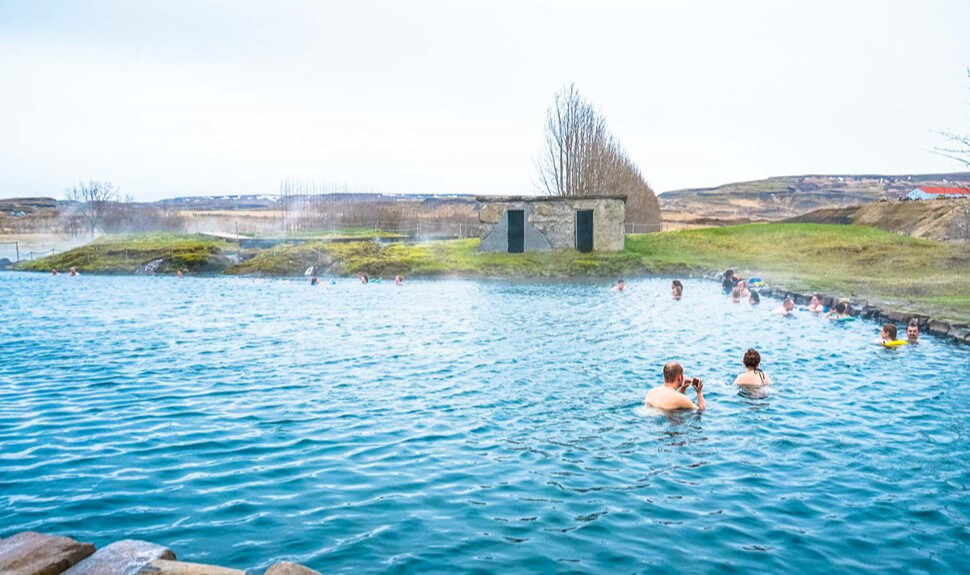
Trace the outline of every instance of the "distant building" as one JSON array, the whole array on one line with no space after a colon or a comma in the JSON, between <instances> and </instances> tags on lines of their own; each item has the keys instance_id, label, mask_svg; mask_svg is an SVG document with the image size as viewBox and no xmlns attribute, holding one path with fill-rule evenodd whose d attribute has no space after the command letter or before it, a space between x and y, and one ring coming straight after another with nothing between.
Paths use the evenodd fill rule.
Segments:
<instances>
[{"instance_id":1,"label":"distant building","mask_svg":"<svg viewBox=\"0 0 970 575\"><path fill-rule=\"evenodd\" d=\"M600 251L623 251L624 245L625 196L593 197L545 196L482 196L477 198L481 205L479 213L481 244L479 250L485 252L502 252L515 253L563 249L575 249L581 252Z\"/></svg>"},{"instance_id":2,"label":"distant building","mask_svg":"<svg viewBox=\"0 0 970 575\"><path fill-rule=\"evenodd\" d=\"M912 200L933 200L941 197L964 198L970 197L970 188L962 187L937 187L921 186L914 189L906 195L906 198Z\"/></svg>"}]
</instances>

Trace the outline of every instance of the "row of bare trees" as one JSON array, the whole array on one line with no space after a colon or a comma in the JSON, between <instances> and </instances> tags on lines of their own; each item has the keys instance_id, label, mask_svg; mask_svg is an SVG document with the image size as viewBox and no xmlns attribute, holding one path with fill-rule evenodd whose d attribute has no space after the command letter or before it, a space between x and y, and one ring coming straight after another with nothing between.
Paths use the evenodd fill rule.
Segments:
<instances>
[{"instance_id":1,"label":"row of bare trees","mask_svg":"<svg viewBox=\"0 0 970 575\"><path fill-rule=\"evenodd\" d=\"M554 96L554 101L547 113L545 129L545 146L537 161L539 186L546 194L564 196L589 196L622 195L627 197L627 222L660 224L659 205L655 195L646 182L638 168L606 126L605 118L579 93L574 84L570 84Z\"/></svg>"}]
</instances>

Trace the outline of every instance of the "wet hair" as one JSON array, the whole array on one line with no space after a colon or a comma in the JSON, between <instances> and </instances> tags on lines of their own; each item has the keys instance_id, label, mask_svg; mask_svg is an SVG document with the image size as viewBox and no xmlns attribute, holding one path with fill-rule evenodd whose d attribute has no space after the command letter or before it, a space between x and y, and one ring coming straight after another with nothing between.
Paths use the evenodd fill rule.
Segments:
<instances>
[{"instance_id":1,"label":"wet hair","mask_svg":"<svg viewBox=\"0 0 970 575\"><path fill-rule=\"evenodd\" d=\"M837 313L842 314L847 312L847 308L848 308L847 304L844 302L838 302L834 307Z\"/></svg>"},{"instance_id":2,"label":"wet hair","mask_svg":"<svg viewBox=\"0 0 970 575\"><path fill-rule=\"evenodd\" d=\"M621 278L622 279L618 279L617 281L618 285L620 283L625 283L625 280Z\"/></svg>"},{"instance_id":3,"label":"wet hair","mask_svg":"<svg viewBox=\"0 0 970 575\"><path fill-rule=\"evenodd\" d=\"M672 283L672 287L675 287L681 290L683 290L683 285L681 281L679 280L673 280Z\"/></svg>"},{"instance_id":4,"label":"wet hair","mask_svg":"<svg viewBox=\"0 0 970 575\"><path fill-rule=\"evenodd\" d=\"M917 318L913 318L908 322L908 326L915 327L919 328L919 322Z\"/></svg>"},{"instance_id":5,"label":"wet hair","mask_svg":"<svg viewBox=\"0 0 970 575\"><path fill-rule=\"evenodd\" d=\"M664 379L665 383L675 382L678 376L683 376L683 367L678 363L674 362L666 363L663 369Z\"/></svg>"},{"instance_id":6,"label":"wet hair","mask_svg":"<svg viewBox=\"0 0 970 575\"><path fill-rule=\"evenodd\" d=\"M752 301L751 300L752 305L756 304L760 304L760 298L759 294L755 291L750 291L750 295L749 296Z\"/></svg>"},{"instance_id":7,"label":"wet hair","mask_svg":"<svg viewBox=\"0 0 970 575\"><path fill-rule=\"evenodd\" d=\"M723 274L725 278L732 277L734 277L734 273L735 273L733 269L727 269Z\"/></svg>"},{"instance_id":8,"label":"wet hair","mask_svg":"<svg viewBox=\"0 0 970 575\"><path fill-rule=\"evenodd\" d=\"M886 323L882 326L882 330L886 332L890 339L895 340L897 336L897 326L893 323Z\"/></svg>"},{"instance_id":9,"label":"wet hair","mask_svg":"<svg viewBox=\"0 0 970 575\"><path fill-rule=\"evenodd\" d=\"M794 304L794 300L791 298L785 298L783 301L783 305L789 303L791 303L793 306Z\"/></svg>"},{"instance_id":10,"label":"wet hair","mask_svg":"<svg viewBox=\"0 0 970 575\"><path fill-rule=\"evenodd\" d=\"M761 359L759 352L752 348L749 348L746 352L743 357L743 363L745 367L756 368L760 365Z\"/></svg>"}]
</instances>

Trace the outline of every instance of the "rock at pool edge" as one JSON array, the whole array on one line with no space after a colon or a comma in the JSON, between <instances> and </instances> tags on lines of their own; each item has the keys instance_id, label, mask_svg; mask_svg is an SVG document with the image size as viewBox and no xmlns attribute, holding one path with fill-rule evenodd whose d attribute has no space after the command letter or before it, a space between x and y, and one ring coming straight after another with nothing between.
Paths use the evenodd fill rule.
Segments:
<instances>
[{"instance_id":1,"label":"rock at pool edge","mask_svg":"<svg viewBox=\"0 0 970 575\"><path fill-rule=\"evenodd\" d=\"M322 575L316 571L295 563L283 561L274 564L265 571L264 575Z\"/></svg>"},{"instance_id":2,"label":"rock at pool edge","mask_svg":"<svg viewBox=\"0 0 970 575\"><path fill-rule=\"evenodd\" d=\"M139 572L140 575L245 575L243 571L239 570L204 564L200 564L166 560L155 560L142 568Z\"/></svg>"},{"instance_id":3,"label":"rock at pool edge","mask_svg":"<svg viewBox=\"0 0 970 575\"><path fill-rule=\"evenodd\" d=\"M65 575L135 575L146 565L152 561L160 559L171 560L177 559L175 555L169 548L145 541L133 540L122 540L110 544L98 550L92 555L81 561L62 574Z\"/></svg>"},{"instance_id":4,"label":"rock at pool edge","mask_svg":"<svg viewBox=\"0 0 970 575\"><path fill-rule=\"evenodd\" d=\"M81 543L67 537L52 536L33 532L21 532L0 542L0 572L4 575L58 575L95 552L95 546L89 543Z\"/></svg>"}]
</instances>

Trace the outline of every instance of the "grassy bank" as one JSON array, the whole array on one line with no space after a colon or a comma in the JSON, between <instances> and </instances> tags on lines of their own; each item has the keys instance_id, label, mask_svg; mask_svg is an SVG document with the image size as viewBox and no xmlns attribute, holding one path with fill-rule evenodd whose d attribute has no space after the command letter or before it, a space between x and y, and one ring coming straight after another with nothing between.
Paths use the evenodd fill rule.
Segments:
<instances>
[{"instance_id":1,"label":"grassy bank","mask_svg":"<svg viewBox=\"0 0 970 575\"><path fill-rule=\"evenodd\" d=\"M275 247L251 252L248 259L230 267L219 258L220 243L191 236L149 235L106 240L22 265L20 269L46 270L74 266L83 271L130 272L157 258L165 259L161 272L182 268L194 271L222 271L232 274L297 275L312 265L321 273L353 274L364 273L374 276L456 274L470 276L526 277L566 277L583 276L616 277L650 273L676 274L731 267L798 291L813 291L890 303L933 316L959 320L970 320L970 253L965 246L911 238L868 227L815 224L754 224L629 236L624 252L581 254L571 250L523 254L478 254L478 240L458 240L413 244L395 243L382 245L371 241L333 243L321 241Z\"/></svg>"},{"instance_id":2,"label":"grassy bank","mask_svg":"<svg viewBox=\"0 0 970 575\"><path fill-rule=\"evenodd\" d=\"M899 304L903 307L931 315L967 320L970 315L970 251L966 246L912 238L868 227L815 224L753 224L738 226L628 237L626 251L638 254L643 260L666 264L680 264L697 269L741 268L746 274L758 274L771 283L778 283L797 291L814 291Z\"/></svg>"},{"instance_id":3,"label":"grassy bank","mask_svg":"<svg viewBox=\"0 0 970 575\"><path fill-rule=\"evenodd\" d=\"M226 261L220 257L222 242L193 235L159 234L138 234L134 235L105 237L79 247L51 256L14 265L14 269L30 271L50 271L53 267L64 271L72 266L85 273L135 273L151 262L162 260L155 271L162 273L173 273L179 269L195 272L215 272L225 267Z\"/></svg>"}]
</instances>

